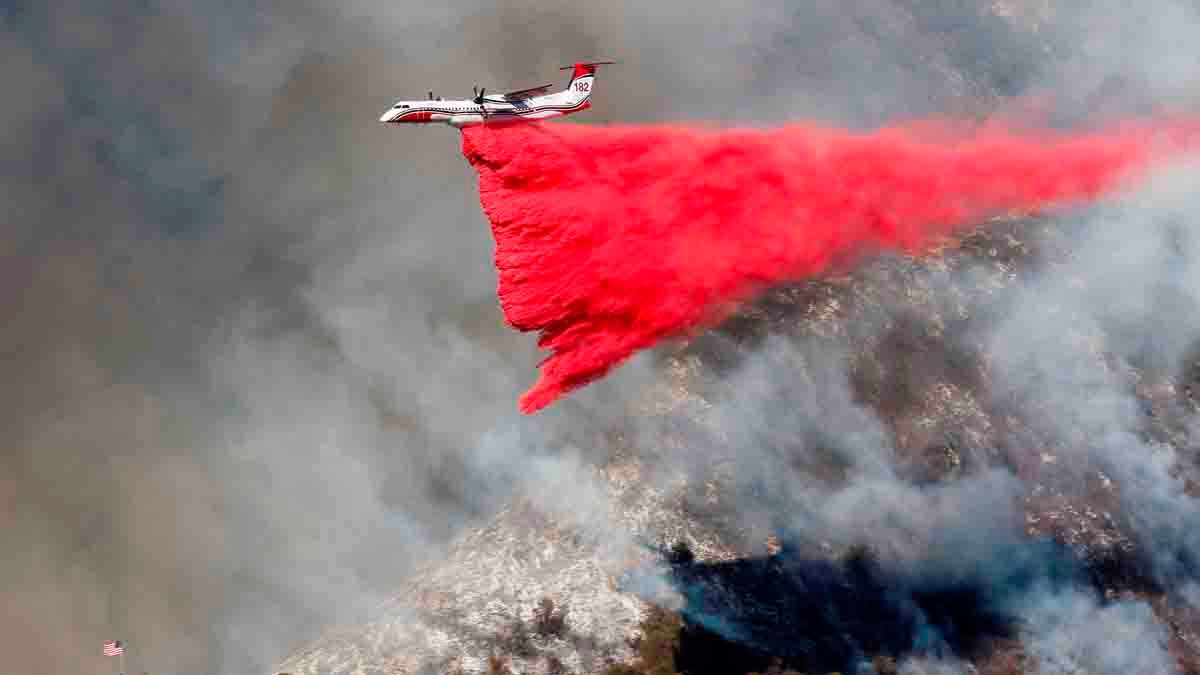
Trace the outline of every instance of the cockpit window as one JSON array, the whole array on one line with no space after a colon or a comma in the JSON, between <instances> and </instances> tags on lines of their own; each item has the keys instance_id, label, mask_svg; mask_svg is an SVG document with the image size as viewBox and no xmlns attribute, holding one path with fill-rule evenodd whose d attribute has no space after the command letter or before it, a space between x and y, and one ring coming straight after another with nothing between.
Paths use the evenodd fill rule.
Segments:
<instances>
[{"instance_id":1,"label":"cockpit window","mask_svg":"<svg viewBox=\"0 0 1200 675\"><path fill-rule=\"evenodd\" d=\"M408 108L409 108L409 105L405 104L396 104L393 109Z\"/></svg>"}]
</instances>

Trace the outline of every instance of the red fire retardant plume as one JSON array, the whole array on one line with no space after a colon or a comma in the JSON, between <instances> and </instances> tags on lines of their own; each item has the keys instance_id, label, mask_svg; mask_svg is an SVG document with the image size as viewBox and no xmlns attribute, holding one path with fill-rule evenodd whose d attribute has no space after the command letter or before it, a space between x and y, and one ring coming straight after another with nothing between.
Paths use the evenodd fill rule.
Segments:
<instances>
[{"instance_id":1,"label":"red fire retardant plume","mask_svg":"<svg viewBox=\"0 0 1200 675\"><path fill-rule=\"evenodd\" d=\"M604 374L639 350L721 319L727 309L777 283L812 276L859 252L884 249L915 249L956 228L1002 212L1097 198L1154 161L1198 144L1200 125L1174 122L1077 135L980 130L970 133L930 124L859 134L810 126L793 126L771 130L708 130L667 126L605 127L565 124L465 128L462 152L478 173L481 203L494 231L499 299L508 323L521 331L541 331L539 346L553 353L542 363L540 380L519 400L522 412L532 413Z\"/></svg>"}]
</instances>

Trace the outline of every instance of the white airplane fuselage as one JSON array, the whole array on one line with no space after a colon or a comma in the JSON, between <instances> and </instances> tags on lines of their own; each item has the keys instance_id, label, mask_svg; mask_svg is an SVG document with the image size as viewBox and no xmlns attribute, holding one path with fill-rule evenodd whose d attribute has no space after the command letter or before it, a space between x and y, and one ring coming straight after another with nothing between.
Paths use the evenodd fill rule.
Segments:
<instances>
[{"instance_id":1,"label":"white airplane fuselage","mask_svg":"<svg viewBox=\"0 0 1200 675\"><path fill-rule=\"evenodd\" d=\"M589 108L596 67L590 64L575 64L573 76L565 89L559 92L527 97L508 95L488 95L479 99L443 100L438 99L399 101L380 117L380 122L402 124L444 123L459 128L477 125L499 125L561 117Z\"/></svg>"}]
</instances>

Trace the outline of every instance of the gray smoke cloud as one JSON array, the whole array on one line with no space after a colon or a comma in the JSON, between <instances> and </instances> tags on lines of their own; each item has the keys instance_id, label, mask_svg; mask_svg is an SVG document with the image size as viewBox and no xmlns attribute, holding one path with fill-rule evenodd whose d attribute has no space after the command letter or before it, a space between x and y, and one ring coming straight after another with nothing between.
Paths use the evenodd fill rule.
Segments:
<instances>
[{"instance_id":1,"label":"gray smoke cloud","mask_svg":"<svg viewBox=\"0 0 1200 675\"><path fill-rule=\"evenodd\" d=\"M1170 583L1196 573L1197 539L1183 529L1198 507L1195 499L1185 494L1182 470L1194 471L1194 410L1178 411L1185 435L1174 446L1146 436L1141 419L1145 412L1134 392L1140 378L1177 377L1187 369L1198 336L1195 309L1200 302L1195 283L1200 270L1194 238L1196 173L1187 165L1160 174L1130 197L1087 217L1083 236L1071 259L1034 280L1012 303L1009 315L991 338L992 366L1003 396L1032 410L1043 434L1070 455L1063 458L1072 480L1082 480L1084 471L1099 469L1121 485L1121 503L1131 529L1154 559L1158 576ZM1081 450L1075 439L1087 439Z\"/></svg>"},{"instance_id":2,"label":"gray smoke cloud","mask_svg":"<svg viewBox=\"0 0 1200 675\"><path fill-rule=\"evenodd\" d=\"M980 390L955 392L946 415L958 416L960 437L970 433L972 414L954 410L981 405L994 417L1018 415L1031 429L1018 448L1046 467L1032 483L1020 463L988 446L988 435L959 438L958 450L967 465L954 480L923 483L907 475L895 428L854 390L854 378L909 307L903 298L890 297L880 313L858 312L849 320L858 355L823 336L770 337L729 376L709 420L737 458L732 487L741 530L779 532L811 554L866 545L892 568L933 578L974 580L1016 617L1025 652L1043 672L1177 672L1177 664L1167 650L1166 629L1144 600L1099 601L1092 590L1051 583L1062 552L1024 546L1025 498L1055 491L1081 498L1096 484L1114 486L1110 502L1092 500L1087 508L1107 509L1136 544L1139 567L1175 602L1195 603L1200 541L1189 529L1200 503L1185 487L1197 468L1193 432L1200 419L1194 407L1174 402L1165 410L1178 434L1170 439L1152 437L1143 391L1168 381L1173 402L1195 357L1197 327L1196 172L1191 162L1161 170L1131 192L1078 213L1058 213L1071 240L1065 256L1047 256L982 301L966 304L966 325L948 347L978 351L987 378ZM921 271L914 286L900 289L898 296L931 295L919 301L929 314L954 317L964 288L979 293L986 277L972 267L951 272ZM905 371L905 362L931 358L915 350L890 365L905 376L887 395L919 401L952 384L934 363ZM904 672L958 672L954 659L906 662ZM1032 585L1013 584L1013 578L1030 573L1045 580ZM1048 250L1049 241L1027 243ZM936 320L917 331L938 329Z\"/></svg>"},{"instance_id":3,"label":"gray smoke cloud","mask_svg":"<svg viewBox=\"0 0 1200 675\"><path fill-rule=\"evenodd\" d=\"M1060 595L1048 594L1039 599L1029 612L1030 632L1028 651L1038 665L1038 672L1048 674L1085 672L1104 673L1178 673L1178 666L1167 650L1166 629L1157 622L1150 607L1145 602L1125 601L1099 607L1093 599L1078 593Z\"/></svg>"},{"instance_id":4,"label":"gray smoke cloud","mask_svg":"<svg viewBox=\"0 0 1200 675\"><path fill-rule=\"evenodd\" d=\"M951 660L916 658L903 660L897 671L902 675L961 675L967 672L964 665Z\"/></svg>"},{"instance_id":5,"label":"gray smoke cloud","mask_svg":"<svg viewBox=\"0 0 1200 675\"><path fill-rule=\"evenodd\" d=\"M506 329L495 301L490 238L454 131L383 129L374 121L392 99L551 82L559 65L586 58L618 58L623 65L605 71L589 122L703 120L770 123L805 117L865 126L899 117L975 110L979 101L1045 84L1082 101L1113 73L1148 83L1158 100L1189 92L1193 14L1183 3L1140 4L1147 21L1126 23L1126 40L1092 45L1062 70L1022 31L993 14L901 2L715 3L702 10L676 3L402 3L359 0L326 6L315 3L62 2L11 3L0 10L0 74L12 96L0 110L0 197L7 208L0 238L4 254L3 437L0 519L6 538L0 632L22 649L6 649L7 663L25 673L61 673L103 667L98 644L109 637L128 638L131 670L237 672L264 669L326 625L356 620L466 525L533 485L581 484L584 468L605 450L582 438L623 415L654 374L645 358L533 420L519 419L514 404L537 363L531 339ZM963 512L998 523L1009 478L988 474L932 497L896 479L883 426L851 401L835 370L805 389L806 423L795 422L769 395L737 410L739 448L769 448L768 433L809 433L821 419L825 439L854 480L835 493L806 482L786 483L823 531L905 551L904 531L932 538ZM1172 519L1192 508L1161 466L1131 462L1115 441L1098 452L1116 478L1146 484L1127 500L1154 550L1173 550L1186 535ZM1096 408L1079 391L1113 384L1084 378L1061 391L1038 389L1055 408L1122 432L1128 401L1114 392ZM1062 373L1055 357L1016 326L996 338L1012 355L1012 387L1021 388L1029 359ZM1125 242L1119 264L1102 243L1084 257L1100 284L1116 263L1133 279L1158 266ZM1143 317L1170 329L1142 350L1171 361L1185 348L1191 319L1179 313ZM1052 26L1055 44L1106 35L1083 9ZM596 496L556 507L590 523L602 520ZM1157 212L1163 198L1148 192L1118 223ZM1062 300L1086 314L1112 294ZM1113 283L1125 303L1137 308L1136 283ZM1093 321L1129 321L1130 313L1090 314ZM879 514L908 515L904 530Z\"/></svg>"}]
</instances>

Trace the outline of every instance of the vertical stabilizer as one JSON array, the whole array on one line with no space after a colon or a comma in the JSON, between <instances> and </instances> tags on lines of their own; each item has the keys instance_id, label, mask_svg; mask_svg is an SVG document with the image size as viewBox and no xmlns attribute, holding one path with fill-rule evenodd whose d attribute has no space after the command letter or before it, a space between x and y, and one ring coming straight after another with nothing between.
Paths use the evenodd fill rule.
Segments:
<instances>
[{"instance_id":1,"label":"vertical stabilizer","mask_svg":"<svg viewBox=\"0 0 1200 675\"><path fill-rule=\"evenodd\" d=\"M597 70L599 65L605 65L615 63L610 61L604 62L581 62L560 68L560 70L573 70L572 76L567 86L566 92L572 103L580 104L588 100L591 95Z\"/></svg>"}]
</instances>

